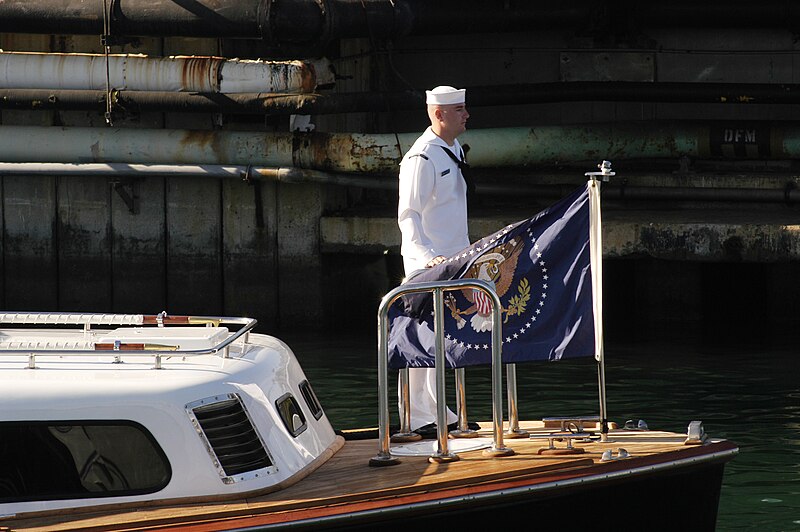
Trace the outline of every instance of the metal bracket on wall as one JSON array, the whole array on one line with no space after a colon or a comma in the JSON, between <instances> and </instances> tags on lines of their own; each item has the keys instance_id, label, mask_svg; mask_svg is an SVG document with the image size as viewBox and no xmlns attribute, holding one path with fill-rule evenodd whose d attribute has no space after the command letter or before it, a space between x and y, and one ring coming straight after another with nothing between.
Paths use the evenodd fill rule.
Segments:
<instances>
[{"instance_id":1,"label":"metal bracket on wall","mask_svg":"<svg viewBox=\"0 0 800 532\"><path fill-rule=\"evenodd\" d=\"M134 180L130 180L128 181L115 181L111 182L115 190L125 204L131 214L139 214L139 206L138 183Z\"/></svg>"},{"instance_id":2,"label":"metal bracket on wall","mask_svg":"<svg viewBox=\"0 0 800 532\"><path fill-rule=\"evenodd\" d=\"M678 167L677 174L687 174L692 172L691 167L691 162L690 158L684 155L678 159Z\"/></svg>"}]
</instances>

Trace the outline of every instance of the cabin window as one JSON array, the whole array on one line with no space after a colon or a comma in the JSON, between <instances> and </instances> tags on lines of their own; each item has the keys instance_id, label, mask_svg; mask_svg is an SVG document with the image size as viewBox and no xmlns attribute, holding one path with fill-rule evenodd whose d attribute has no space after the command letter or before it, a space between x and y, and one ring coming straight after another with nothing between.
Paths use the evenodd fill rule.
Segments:
<instances>
[{"instance_id":1,"label":"cabin window","mask_svg":"<svg viewBox=\"0 0 800 532\"><path fill-rule=\"evenodd\" d=\"M128 421L90 421L17 422L0 422L0 502L137 495L159 491L167 485L171 477L171 469L165 454L150 433L140 424Z\"/></svg>"},{"instance_id":2,"label":"cabin window","mask_svg":"<svg viewBox=\"0 0 800 532\"><path fill-rule=\"evenodd\" d=\"M302 395L310 411L316 420L320 419L323 414L322 408L310 384L306 379L300 383L299 387Z\"/></svg>"},{"instance_id":3,"label":"cabin window","mask_svg":"<svg viewBox=\"0 0 800 532\"><path fill-rule=\"evenodd\" d=\"M294 438L304 431L307 427L306 421L297 401L289 392L281 397L276 402L276 407L281 418L288 431Z\"/></svg>"}]
</instances>

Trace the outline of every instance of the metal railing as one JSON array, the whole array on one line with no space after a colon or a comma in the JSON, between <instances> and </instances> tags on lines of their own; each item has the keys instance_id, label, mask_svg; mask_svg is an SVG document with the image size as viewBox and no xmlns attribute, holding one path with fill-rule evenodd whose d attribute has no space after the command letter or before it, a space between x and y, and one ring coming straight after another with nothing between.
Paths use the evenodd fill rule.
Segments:
<instances>
[{"instance_id":1,"label":"metal railing","mask_svg":"<svg viewBox=\"0 0 800 532\"><path fill-rule=\"evenodd\" d=\"M451 454L448 449L448 437L446 416L444 332L445 305L443 296L444 292L469 288L480 290L491 300L492 336L491 380L492 386L493 441L490 449L485 450L484 454L495 456L510 456L514 452L503 445L502 350L502 335L501 302L492 285L485 281L477 279L459 279L445 281L410 283L398 287L386 294L380 304L378 312L378 356L379 450L377 455L370 460L370 465L376 466L397 464L399 460L391 455L389 427L390 422L388 392L388 339L389 327L388 312L393 303L402 296L417 293L429 292L433 293L437 411L437 450L429 459L433 461L450 461L458 459L457 455ZM407 390L403 399L404 409L402 424L408 429L409 401ZM459 416L459 425L462 429L466 420ZM463 390L460 386L457 395L463 399ZM408 368L400 369L402 382L403 372L407 372ZM459 377L458 370L464 368L456 368L457 382Z\"/></svg>"},{"instance_id":2,"label":"metal railing","mask_svg":"<svg viewBox=\"0 0 800 532\"><path fill-rule=\"evenodd\" d=\"M240 339L247 345L250 331L258 324L256 319L241 317L185 316L170 316L165 312L155 315L85 313L26 312L22 313L0 313L0 324L68 326L82 327L85 339L61 339L54 338L49 342L45 342L12 338L0 341L0 358L27 354L28 360L27 368L36 369L36 358L55 356L60 357L85 356L112 356L115 362L120 362L122 354L126 357L152 357L155 361L154 369L162 369L162 357L188 357L221 353L221 357L228 358L230 345ZM182 349L178 346L153 343L112 341L108 342L97 341L103 339L91 337L93 325L112 326L155 326L159 328L171 325L203 325L213 327L221 324L240 325L239 329L212 347L197 349ZM35 337L35 329L30 333Z\"/></svg>"}]
</instances>

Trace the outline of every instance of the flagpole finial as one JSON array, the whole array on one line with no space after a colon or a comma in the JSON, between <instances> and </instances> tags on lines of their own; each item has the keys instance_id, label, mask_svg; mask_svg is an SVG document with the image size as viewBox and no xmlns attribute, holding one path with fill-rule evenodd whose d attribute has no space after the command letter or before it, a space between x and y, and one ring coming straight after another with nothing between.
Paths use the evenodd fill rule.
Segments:
<instances>
[{"instance_id":1,"label":"flagpole finial","mask_svg":"<svg viewBox=\"0 0 800 532\"><path fill-rule=\"evenodd\" d=\"M603 160L600 164L597 165L600 170L599 172L586 172L585 176L589 177L593 180L597 180L597 176L602 176L602 182L609 182L609 177L615 175L611 168L611 162L607 160Z\"/></svg>"}]
</instances>

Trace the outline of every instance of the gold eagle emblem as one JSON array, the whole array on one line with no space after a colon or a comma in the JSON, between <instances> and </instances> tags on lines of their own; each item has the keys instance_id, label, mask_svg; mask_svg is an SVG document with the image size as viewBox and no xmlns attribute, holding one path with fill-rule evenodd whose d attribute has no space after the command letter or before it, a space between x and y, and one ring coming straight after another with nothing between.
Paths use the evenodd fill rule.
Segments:
<instances>
[{"instance_id":1,"label":"gold eagle emblem","mask_svg":"<svg viewBox=\"0 0 800 532\"><path fill-rule=\"evenodd\" d=\"M484 253L472 264L463 277L483 280L493 284L497 295L502 299L509 289L512 283L520 255L525 247L525 242L523 238L517 237ZM445 302L457 324L458 328L463 328L466 322L464 316L472 315L470 322L473 329L478 332L488 331L492 329L490 298L480 291L472 289L463 289L462 293L471 306L463 311L457 308L455 299L452 295L448 296ZM514 297L507 308L500 308L507 315L522 313L530 296L527 279L522 279L519 288L520 294Z\"/></svg>"}]
</instances>

